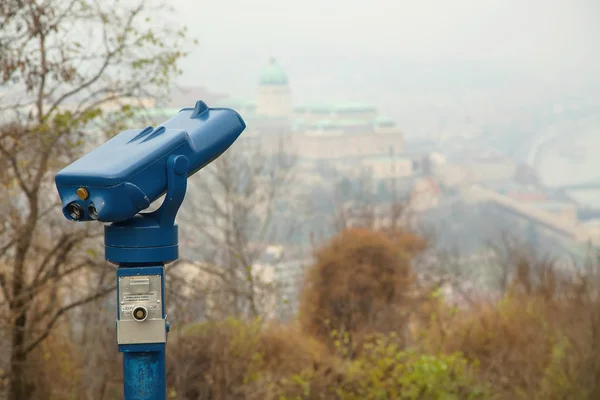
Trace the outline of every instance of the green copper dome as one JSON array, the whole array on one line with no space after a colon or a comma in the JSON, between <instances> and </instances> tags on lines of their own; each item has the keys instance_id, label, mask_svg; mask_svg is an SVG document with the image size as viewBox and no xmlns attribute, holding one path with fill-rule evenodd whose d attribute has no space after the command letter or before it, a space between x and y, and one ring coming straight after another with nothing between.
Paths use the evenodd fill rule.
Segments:
<instances>
[{"instance_id":1,"label":"green copper dome","mask_svg":"<svg viewBox=\"0 0 600 400\"><path fill-rule=\"evenodd\" d=\"M274 58L271 58L269 63L261 72L259 82L262 85L284 85L288 84L288 79L287 75L282 67L278 64Z\"/></svg>"}]
</instances>

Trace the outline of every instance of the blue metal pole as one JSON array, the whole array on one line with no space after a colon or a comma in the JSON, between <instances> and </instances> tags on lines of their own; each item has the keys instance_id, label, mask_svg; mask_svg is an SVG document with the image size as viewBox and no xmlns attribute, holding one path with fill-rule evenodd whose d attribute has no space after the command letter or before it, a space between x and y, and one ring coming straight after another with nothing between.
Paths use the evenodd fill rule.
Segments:
<instances>
[{"instance_id":1,"label":"blue metal pole","mask_svg":"<svg viewBox=\"0 0 600 400\"><path fill-rule=\"evenodd\" d=\"M125 400L166 400L166 343L142 343L140 344L118 344L118 350L123 353L124 395ZM123 279L151 276L160 279L161 293L151 303L149 312L160 310L160 318L166 321L165 302L158 298L164 299L164 266L160 264L155 266L145 266L137 267L130 265L120 266L117 271L117 278L119 282L117 293L118 298L122 299L121 287L126 287L123 283ZM134 306L125 304L121 299L118 311L118 320L124 318L133 311ZM165 328L168 333L168 321Z\"/></svg>"},{"instance_id":2,"label":"blue metal pole","mask_svg":"<svg viewBox=\"0 0 600 400\"><path fill-rule=\"evenodd\" d=\"M132 345L127 349L122 349L123 355L124 377L124 397L128 400L161 400L166 399L165 372L165 347L163 343L156 345Z\"/></svg>"}]
</instances>

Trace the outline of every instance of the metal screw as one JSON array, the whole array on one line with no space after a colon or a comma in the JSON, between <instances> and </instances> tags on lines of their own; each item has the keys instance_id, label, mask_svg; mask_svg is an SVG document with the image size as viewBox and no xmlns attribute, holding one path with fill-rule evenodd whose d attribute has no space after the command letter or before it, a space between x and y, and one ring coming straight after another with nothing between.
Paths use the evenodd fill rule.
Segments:
<instances>
[{"instance_id":1,"label":"metal screw","mask_svg":"<svg viewBox=\"0 0 600 400\"><path fill-rule=\"evenodd\" d=\"M157 303L160 303L160 299L157 299Z\"/></svg>"},{"instance_id":2,"label":"metal screw","mask_svg":"<svg viewBox=\"0 0 600 400\"><path fill-rule=\"evenodd\" d=\"M119 302L121 303L122 306L124 303L124 301Z\"/></svg>"}]
</instances>

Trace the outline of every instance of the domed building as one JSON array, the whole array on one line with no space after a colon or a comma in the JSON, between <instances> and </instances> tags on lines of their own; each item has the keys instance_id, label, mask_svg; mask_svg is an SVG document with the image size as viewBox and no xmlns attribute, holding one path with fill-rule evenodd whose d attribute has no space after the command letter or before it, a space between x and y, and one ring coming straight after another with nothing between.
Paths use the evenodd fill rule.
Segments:
<instances>
[{"instance_id":1,"label":"domed building","mask_svg":"<svg viewBox=\"0 0 600 400\"><path fill-rule=\"evenodd\" d=\"M291 93L289 87L287 74L274 58L271 58L270 62L260 73L258 90L256 104L256 114L264 117L288 119L292 117Z\"/></svg>"},{"instance_id":2,"label":"domed building","mask_svg":"<svg viewBox=\"0 0 600 400\"><path fill-rule=\"evenodd\" d=\"M288 135L286 146L292 146L299 157L304 160L331 160L346 161L351 164L356 165L366 160L376 160L386 172L391 169L384 162L393 153L395 158L404 151L403 134L393 119L379 115L377 108L370 104L354 103L293 105L289 78L285 70L274 57L260 70L255 100L227 100L219 102L218 106L231 107L238 111L246 121L247 129L242 138L259 140L261 148L267 151L279 151L279 141L273 136Z\"/></svg>"}]
</instances>

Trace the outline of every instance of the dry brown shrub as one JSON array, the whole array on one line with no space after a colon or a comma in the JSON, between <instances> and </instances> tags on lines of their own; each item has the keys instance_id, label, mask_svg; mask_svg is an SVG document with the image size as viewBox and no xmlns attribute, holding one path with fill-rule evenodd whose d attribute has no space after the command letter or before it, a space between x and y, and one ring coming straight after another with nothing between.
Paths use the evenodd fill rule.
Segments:
<instances>
[{"instance_id":1,"label":"dry brown shrub","mask_svg":"<svg viewBox=\"0 0 600 400\"><path fill-rule=\"evenodd\" d=\"M241 388L245 382L248 371L252 369L253 360L258 339L258 327L245 324L239 321L232 319L218 322L194 325L189 327L184 332L173 332L169 340L167 379L167 383L171 390L174 399L231 399L242 398Z\"/></svg>"},{"instance_id":2,"label":"dry brown shrub","mask_svg":"<svg viewBox=\"0 0 600 400\"><path fill-rule=\"evenodd\" d=\"M518 398L539 399L600 399L600 307L597 294L600 289L599 283L592 275L578 276L558 273L555 265L547 260L528 260L517 257L514 276L503 299L497 304L485 303L464 310L455 315L441 314L440 318L449 320L443 333L429 331L426 338L448 352L459 351L480 364L481 378L489 382L508 399Z\"/></svg>"},{"instance_id":3,"label":"dry brown shrub","mask_svg":"<svg viewBox=\"0 0 600 400\"><path fill-rule=\"evenodd\" d=\"M199 324L188 328L170 339L169 352L169 365L167 377L171 398L191 400L202 399L226 400L233 399L266 399L275 396L277 382L284 377L309 368L319 369L321 365L329 365L330 361L329 356L322 345L307 337L291 326L279 326L263 327L260 321L248 322L232 319L218 322Z\"/></svg>"},{"instance_id":4,"label":"dry brown shrub","mask_svg":"<svg viewBox=\"0 0 600 400\"><path fill-rule=\"evenodd\" d=\"M343 231L315 252L315 263L306 273L305 284L302 294L300 310L300 321L304 331L329 345L332 350L337 335L350 332L353 342L372 332L401 331L406 327L410 312L409 304L414 303L416 288L411 262L416 254L424 248L424 242L414 235L400 231L391 231L387 232L353 228Z\"/></svg>"},{"instance_id":5,"label":"dry brown shrub","mask_svg":"<svg viewBox=\"0 0 600 400\"><path fill-rule=\"evenodd\" d=\"M306 382L310 393L325 393L343 377L343 363L329 352L326 346L312 338L305 335L296 326L274 325L264 330L261 335L259 349L263 357L262 378L255 381L253 385L247 386L245 392L248 400L280 400L285 393L286 398L307 398L304 387L290 389L289 384L290 380L295 381L306 374L310 374L311 380Z\"/></svg>"},{"instance_id":6,"label":"dry brown shrub","mask_svg":"<svg viewBox=\"0 0 600 400\"><path fill-rule=\"evenodd\" d=\"M285 375L293 373L304 367L311 367L323 363L327 363L331 357L326 348L323 344L313 339L302 334L296 327L283 325L274 325L265 329L260 335L259 346L263 359L263 369L281 375Z\"/></svg>"},{"instance_id":7,"label":"dry brown shrub","mask_svg":"<svg viewBox=\"0 0 600 400\"><path fill-rule=\"evenodd\" d=\"M552 341L545 330L543 318L534 302L510 300L496 308L483 306L468 316L456 319L451 331L447 332L445 347L446 351L462 351L468 358L478 360L481 365L481 372L487 380L494 382L496 386L505 387L509 390L516 387L523 388L534 388L541 378L552 349Z\"/></svg>"}]
</instances>

